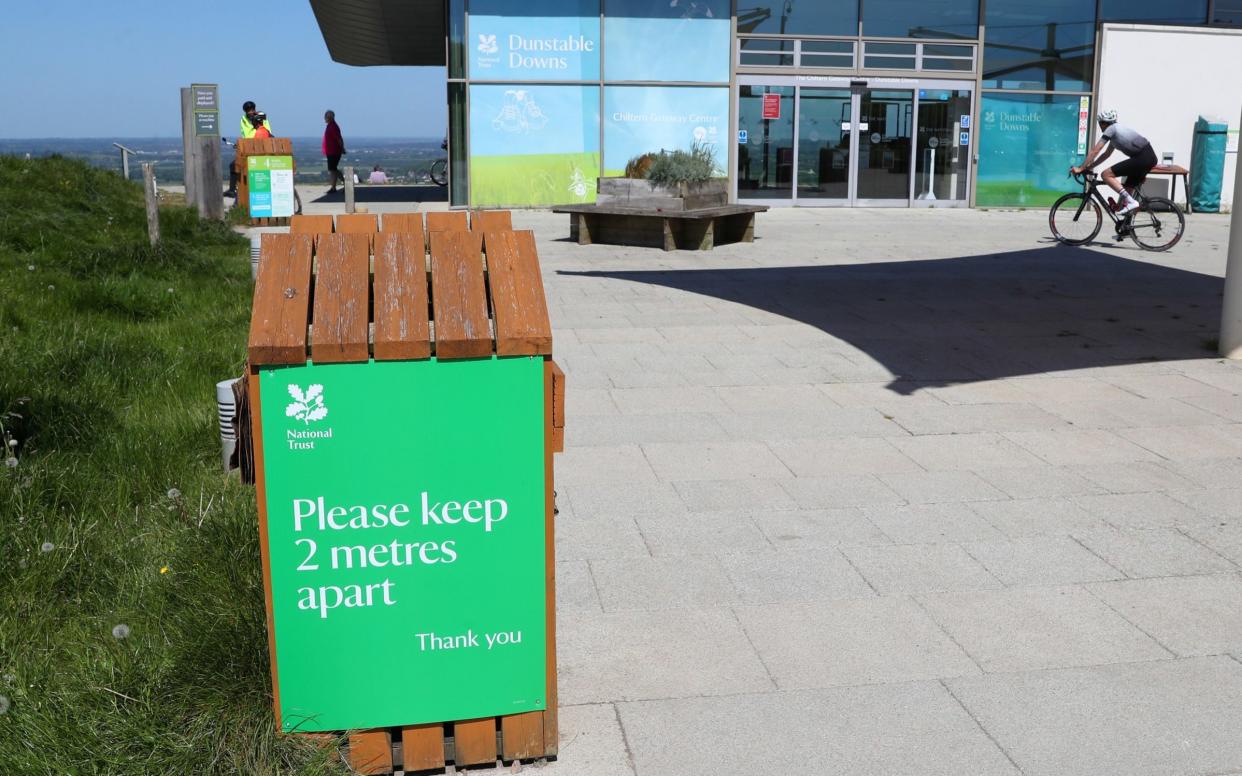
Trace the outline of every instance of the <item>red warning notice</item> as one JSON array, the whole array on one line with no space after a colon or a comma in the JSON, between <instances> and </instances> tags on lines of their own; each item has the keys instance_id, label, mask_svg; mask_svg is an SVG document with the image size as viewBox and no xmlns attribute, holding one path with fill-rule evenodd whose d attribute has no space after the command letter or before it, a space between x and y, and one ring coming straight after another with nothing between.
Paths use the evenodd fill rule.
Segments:
<instances>
[{"instance_id":1,"label":"red warning notice","mask_svg":"<svg viewBox=\"0 0 1242 776\"><path fill-rule=\"evenodd\" d=\"M780 119L780 95L775 93L765 93L763 97L762 118L766 120L771 119Z\"/></svg>"}]
</instances>

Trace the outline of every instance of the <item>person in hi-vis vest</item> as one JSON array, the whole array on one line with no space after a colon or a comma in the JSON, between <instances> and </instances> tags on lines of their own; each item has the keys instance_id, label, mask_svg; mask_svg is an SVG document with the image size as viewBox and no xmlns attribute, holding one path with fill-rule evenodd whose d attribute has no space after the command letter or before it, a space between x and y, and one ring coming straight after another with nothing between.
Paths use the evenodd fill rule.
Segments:
<instances>
[{"instance_id":1,"label":"person in hi-vis vest","mask_svg":"<svg viewBox=\"0 0 1242 776\"><path fill-rule=\"evenodd\" d=\"M259 114L253 101L245 101L243 105L243 114L240 120L240 137L247 139L255 137L257 127L251 118ZM237 185L239 178L239 172L235 161L230 163L229 187L224 196L236 198L237 194ZM267 131L271 138L271 129L264 113L261 124Z\"/></svg>"}]
</instances>

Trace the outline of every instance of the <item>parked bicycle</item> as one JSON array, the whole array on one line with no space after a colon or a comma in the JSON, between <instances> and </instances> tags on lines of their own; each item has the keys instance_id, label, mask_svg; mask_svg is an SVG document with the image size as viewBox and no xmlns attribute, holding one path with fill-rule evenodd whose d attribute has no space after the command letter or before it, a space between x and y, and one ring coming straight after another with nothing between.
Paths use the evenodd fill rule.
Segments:
<instances>
[{"instance_id":1,"label":"parked bicycle","mask_svg":"<svg viewBox=\"0 0 1242 776\"><path fill-rule=\"evenodd\" d=\"M1128 237L1144 250L1165 251L1173 247L1182 237L1186 220L1179 207L1171 200L1161 197L1146 197L1140 188L1133 192L1141 206L1123 216L1116 215L1117 202L1111 198L1106 199L1099 191L1101 183L1098 175L1090 171L1080 174L1072 174L1075 180L1083 184L1083 191L1065 194L1052 205L1049 215L1049 224L1054 237L1066 245L1076 246L1090 243L1100 232L1103 222L1103 214L1107 213L1115 228L1114 240L1120 241Z\"/></svg>"},{"instance_id":2,"label":"parked bicycle","mask_svg":"<svg viewBox=\"0 0 1242 776\"><path fill-rule=\"evenodd\" d=\"M439 186L446 186L448 182L447 163L446 157L433 161L430 167L429 174L432 181Z\"/></svg>"}]
</instances>

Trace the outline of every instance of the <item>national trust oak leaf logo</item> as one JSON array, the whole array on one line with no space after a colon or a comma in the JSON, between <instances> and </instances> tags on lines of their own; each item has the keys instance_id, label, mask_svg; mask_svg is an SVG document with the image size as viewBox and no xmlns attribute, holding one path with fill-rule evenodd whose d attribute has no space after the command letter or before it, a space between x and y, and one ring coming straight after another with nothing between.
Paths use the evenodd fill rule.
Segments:
<instances>
[{"instance_id":1,"label":"national trust oak leaf logo","mask_svg":"<svg viewBox=\"0 0 1242 776\"><path fill-rule=\"evenodd\" d=\"M478 36L478 51L484 54L493 54L497 53L499 49L497 41L497 36L494 34L484 34L480 33Z\"/></svg>"},{"instance_id":2,"label":"national trust oak leaf logo","mask_svg":"<svg viewBox=\"0 0 1242 776\"><path fill-rule=\"evenodd\" d=\"M307 425L314 421L322 420L328 413L328 409L324 403L323 394L323 386L319 384L312 384L304 392L298 385L290 384L287 391L294 400L286 406L286 416L295 418L302 421Z\"/></svg>"}]
</instances>

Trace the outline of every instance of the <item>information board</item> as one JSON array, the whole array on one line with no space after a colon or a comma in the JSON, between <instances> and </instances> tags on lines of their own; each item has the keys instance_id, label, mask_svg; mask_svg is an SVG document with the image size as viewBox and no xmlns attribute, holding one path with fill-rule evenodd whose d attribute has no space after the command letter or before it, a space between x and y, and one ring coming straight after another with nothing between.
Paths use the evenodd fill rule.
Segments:
<instances>
[{"instance_id":1,"label":"information board","mask_svg":"<svg viewBox=\"0 0 1242 776\"><path fill-rule=\"evenodd\" d=\"M776 119L780 119L780 94L776 93L766 93L763 95L762 108L762 118L765 120Z\"/></svg>"},{"instance_id":2,"label":"information board","mask_svg":"<svg viewBox=\"0 0 1242 776\"><path fill-rule=\"evenodd\" d=\"M251 218L271 218L288 217L294 215L294 199L293 156L251 156L247 158L249 191L249 212Z\"/></svg>"},{"instance_id":3,"label":"information board","mask_svg":"<svg viewBox=\"0 0 1242 776\"><path fill-rule=\"evenodd\" d=\"M404 725L504 715L546 709L546 660L544 360L523 357L444 361L381 362L264 368L260 373L265 533L275 648L275 678L282 730L320 731Z\"/></svg>"}]
</instances>

